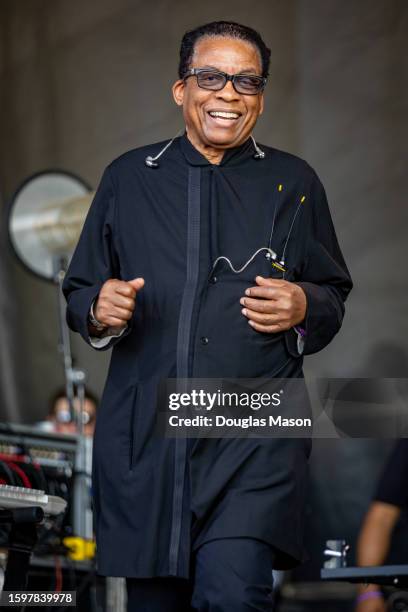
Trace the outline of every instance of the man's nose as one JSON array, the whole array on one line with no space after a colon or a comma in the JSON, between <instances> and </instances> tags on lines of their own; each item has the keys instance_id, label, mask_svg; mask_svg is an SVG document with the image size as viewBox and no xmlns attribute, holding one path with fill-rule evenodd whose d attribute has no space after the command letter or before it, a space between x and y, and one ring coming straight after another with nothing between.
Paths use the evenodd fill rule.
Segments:
<instances>
[{"instance_id":1,"label":"man's nose","mask_svg":"<svg viewBox=\"0 0 408 612\"><path fill-rule=\"evenodd\" d=\"M236 92L233 86L232 81L228 80L226 84L223 89L220 90L215 92L216 93L216 97L219 98L230 101L239 99L240 95Z\"/></svg>"}]
</instances>

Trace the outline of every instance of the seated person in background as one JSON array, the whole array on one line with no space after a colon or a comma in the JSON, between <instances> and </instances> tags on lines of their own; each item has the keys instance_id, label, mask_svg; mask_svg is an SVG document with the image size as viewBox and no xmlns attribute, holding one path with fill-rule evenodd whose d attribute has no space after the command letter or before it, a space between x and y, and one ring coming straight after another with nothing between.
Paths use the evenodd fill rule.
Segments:
<instances>
[{"instance_id":1,"label":"seated person in background","mask_svg":"<svg viewBox=\"0 0 408 612\"><path fill-rule=\"evenodd\" d=\"M70 414L68 401L66 397L65 388L61 388L50 398L49 413L45 420L37 424L43 430L61 433L73 434L77 433L77 428L76 423L70 420ZM93 436L96 418L96 413L98 401L94 394L87 389L85 399L84 406L83 421L84 425L83 432L85 436ZM74 408L78 413L79 407L79 401L76 397L74 403Z\"/></svg>"},{"instance_id":2,"label":"seated person in background","mask_svg":"<svg viewBox=\"0 0 408 612\"><path fill-rule=\"evenodd\" d=\"M400 439L393 450L384 470L373 500L365 516L358 540L357 549L357 565L362 566L377 566L385 563L390 547L393 530L400 516L402 509L408 508L408 439ZM356 606L356 612L385 612L387 607L379 587L375 585L360 585Z\"/></svg>"}]
</instances>

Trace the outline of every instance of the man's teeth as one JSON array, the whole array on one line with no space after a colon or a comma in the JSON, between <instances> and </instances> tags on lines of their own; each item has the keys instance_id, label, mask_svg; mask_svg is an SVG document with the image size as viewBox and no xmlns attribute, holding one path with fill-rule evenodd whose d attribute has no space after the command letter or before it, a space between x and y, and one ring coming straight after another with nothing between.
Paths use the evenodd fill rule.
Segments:
<instances>
[{"instance_id":1,"label":"man's teeth","mask_svg":"<svg viewBox=\"0 0 408 612\"><path fill-rule=\"evenodd\" d=\"M219 117L227 119L237 119L239 116L239 114L232 112L212 111L208 113L213 117Z\"/></svg>"}]
</instances>

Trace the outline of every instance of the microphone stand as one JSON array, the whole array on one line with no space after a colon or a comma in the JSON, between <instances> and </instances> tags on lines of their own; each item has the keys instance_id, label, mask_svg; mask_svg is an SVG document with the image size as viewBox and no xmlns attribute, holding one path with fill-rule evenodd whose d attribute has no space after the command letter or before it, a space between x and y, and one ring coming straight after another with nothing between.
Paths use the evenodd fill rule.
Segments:
<instances>
[{"instance_id":1,"label":"microphone stand","mask_svg":"<svg viewBox=\"0 0 408 612\"><path fill-rule=\"evenodd\" d=\"M54 273L54 281L58 286L58 306L60 337L58 347L63 359L65 379L66 396L68 401L71 420L75 423L77 432L77 449L73 476L74 480L74 503L72 509L72 522L75 535L89 540L93 540L93 531L92 512L90 504L92 440L84 435L84 411L86 374L84 370L73 367L73 363L69 330L66 321L66 305L62 290L62 286L68 261L62 256L58 256L53 259ZM79 410L75 411L75 400L78 401Z\"/></svg>"}]
</instances>

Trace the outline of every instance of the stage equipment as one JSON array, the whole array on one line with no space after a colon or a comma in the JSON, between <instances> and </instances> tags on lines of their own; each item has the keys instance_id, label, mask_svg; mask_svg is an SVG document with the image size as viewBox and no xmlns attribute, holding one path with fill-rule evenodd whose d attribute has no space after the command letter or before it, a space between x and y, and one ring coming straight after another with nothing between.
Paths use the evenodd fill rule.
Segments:
<instances>
[{"instance_id":1,"label":"stage equipment","mask_svg":"<svg viewBox=\"0 0 408 612\"><path fill-rule=\"evenodd\" d=\"M24 181L13 196L9 209L8 228L12 246L17 256L28 270L49 281L55 281L55 260L62 258L69 262L77 242L93 196L88 185L80 178L62 171L47 171L36 174Z\"/></svg>"},{"instance_id":2,"label":"stage equipment","mask_svg":"<svg viewBox=\"0 0 408 612\"><path fill-rule=\"evenodd\" d=\"M38 526L44 519L45 515L56 516L64 512L67 502L60 497L45 494L43 490L0 484L0 525L10 525L7 541L8 555L4 581L4 591L11 591L25 589L27 585L28 571L32 552L38 538Z\"/></svg>"},{"instance_id":3,"label":"stage equipment","mask_svg":"<svg viewBox=\"0 0 408 612\"><path fill-rule=\"evenodd\" d=\"M327 581L336 581L367 584L374 584L389 587L408 588L408 565L392 565L361 567L348 567L346 561L346 555L348 548L344 540L328 540L324 554L328 558L321 570L321 579ZM408 612L408 592L399 592L397 593L392 593L388 603L388 609L392 612Z\"/></svg>"},{"instance_id":4,"label":"stage equipment","mask_svg":"<svg viewBox=\"0 0 408 612\"><path fill-rule=\"evenodd\" d=\"M0 508L7 509L18 509L36 506L41 507L46 514L53 515L57 515L64 512L67 502L61 498L56 496L48 495L42 490L32 489L23 487L0 484Z\"/></svg>"},{"instance_id":5,"label":"stage equipment","mask_svg":"<svg viewBox=\"0 0 408 612\"><path fill-rule=\"evenodd\" d=\"M23 486L29 496L33 490L44 490L43 502L48 497L56 496L65 500L66 512L55 522L44 524L38 547L42 554L55 552L54 546L59 547L63 538L77 536L84 533L89 535L88 539L93 540L93 520L91 502L91 474L92 440L89 436L83 440L80 435L46 432L34 426L5 423L0 423L0 482L15 488L16 492L21 492ZM79 491L83 506L75 499L79 488L74 485L79 475L86 491ZM38 505L43 506L39 497L35 493ZM80 476L77 470L86 469ZM85 456L81 455L85 450Z\"/></svg>"},{"instance_id":6,"label":"stage equipment","mask_svg":"<svg viewBox=\"0 0 408 612\"><path fill-rule=\"evenodd\" d=\"M85 474L88 468L86 461L87 454L86 447L87 442L83 435L83 411L86 375L84 371L73 367L69 332L66 322L66 303L61 289L65 273L80 235L93 196L88 185L80 178L64 171L47 171L36 174L29 178L18 188L9 205L8 228L11 245L20 262L31 272L43 279L53 282L58 287L58 308L60 332L59 349L63 359L66 387L66 395L69 403L71 418L76 424L78 435L77 466L75 482L76 493L73 498L80 508L86 508L88 492ZM81 525L76 525L76 536L91 538L93 534L87 529L85 519ZM74 400L77 396L79 403L79 410L74 409Z\"/></svg>"}]
</instances>

